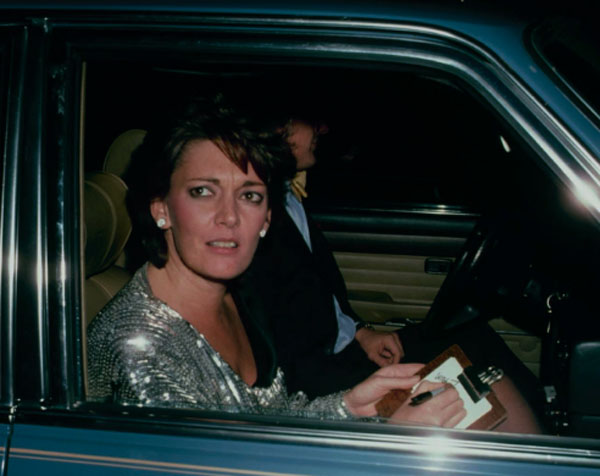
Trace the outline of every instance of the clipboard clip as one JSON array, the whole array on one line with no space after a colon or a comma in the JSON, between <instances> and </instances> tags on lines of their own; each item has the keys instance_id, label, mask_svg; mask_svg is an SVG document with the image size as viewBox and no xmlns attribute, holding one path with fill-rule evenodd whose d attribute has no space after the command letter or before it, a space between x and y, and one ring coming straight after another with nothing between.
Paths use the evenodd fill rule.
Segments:
<instances>
[{"instance_id":1,"label":"clipboard clip","mask_svg":"<svg viewBox=\"0 0 600 476\"><path fill-rule=\"evenodd\" d=\"M504 375L503 370L491 365L486 369L482 371L472 366L467 366L464 370L457 378L471 398L474 403L476 403L487 396L491 390L490 385L500 380Z\"/></svg>"}]
</instances>

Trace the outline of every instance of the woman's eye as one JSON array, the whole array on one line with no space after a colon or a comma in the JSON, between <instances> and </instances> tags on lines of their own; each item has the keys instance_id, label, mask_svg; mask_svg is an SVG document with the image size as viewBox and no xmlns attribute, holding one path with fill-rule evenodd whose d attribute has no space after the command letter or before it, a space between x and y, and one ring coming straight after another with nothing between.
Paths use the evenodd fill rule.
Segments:
<instances>
[{"instance_id":1,"label":"woman's eye","mask_svg":"<svg viewBox=\"0 0 600 476\"><path fill-rule=\"evenodd\" d=\"M209 188L208 188L204 186L198 186L198 187L191 188L189 192L192 197L199 197L208 196L212 194L212 193Z\"/></svg>"},{"instance_id":2,"label":"woman's eye","mask_svg":"<svg viewBox=\"0 0 600 476\"><path fill-rule=\"evenodd\" d=\"M264 199L264 198L263 194L257 192L251 191L247 191L242 194L242 198L253 203L261 203Z\"/></svg>"}]
</instances>

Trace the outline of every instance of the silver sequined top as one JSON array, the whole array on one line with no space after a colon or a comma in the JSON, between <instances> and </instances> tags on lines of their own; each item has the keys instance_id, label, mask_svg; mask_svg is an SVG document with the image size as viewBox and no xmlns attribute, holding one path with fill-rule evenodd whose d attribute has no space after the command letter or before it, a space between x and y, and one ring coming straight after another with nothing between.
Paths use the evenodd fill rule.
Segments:
<instances>
[{"instance_id":1,"label":"silver sequined top","mask_svg":"<svg viewBox=\"0 0 600 476\"><path fill-rule=\"evenodd\" d=\"M88 329L89 398L93 400L110 401L127 405L212 409L263 414L282 414L337 419L353 418L342 399L343 392L321 397L311 401L301 392L288 396L282 370L278 368L274 379L268 387L250 387L240 378L201 334L174 310L153 295L147 279L145 265L136 272L132 279L94 319Z\"/></svg>"}]
</instances>

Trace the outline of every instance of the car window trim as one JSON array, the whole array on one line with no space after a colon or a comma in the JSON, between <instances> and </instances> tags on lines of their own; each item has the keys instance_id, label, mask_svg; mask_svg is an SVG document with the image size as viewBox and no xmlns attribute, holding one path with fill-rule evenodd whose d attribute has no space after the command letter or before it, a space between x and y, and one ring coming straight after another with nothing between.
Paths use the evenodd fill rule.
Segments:
<instances>
[{"instance_id":1,"label":"car window trim","mask_svg":"<svg viewBox=\"0 0 600 476\"><path fill-rule=\"evenodd\" d=\"M387 33L382 36L379 31L355 43L342 45L338 40L329 42L322 37L317 41L308 41L304 36L307 25L317 30L326 25L331 27L332 22L316 23L304 22L298 31L289 31L286 41L273 42L272 38L280 32L277 26L272 32L269 21L261 20L261 35L250 41L245 35L251 32L256 35L256 19L248 25L245 20L231 21L221 26L214 18L210 18L211 25L207 27L201 23L197 25L148 25L149 32L137 32L134 39L129 35L132 27L115 23L98 31L99 23L63 24L49 20L48 27L56 34L61 33L59 41L65 42L67 51L87 61L115 52L125 56L143 47L152 50L157 58L156 45L162 45L161 54L185 51L188 56L194 51L208 55L217 51L221 55L228 54L232 57L253 53L264 59L303 59L314 65L326 60L364 64L423 68L451 75L471 86L480 88L479 94L491 104L534 148L563 180L577 180L577 174L572 164L563 159L578 151L576 144L544 108L536 102L536 98L490 55L482 55L482 48L455 42L455 35L440 35L434 38L431 29L409 28L410 33ZM336 30L335 35L351 42L356 42L356 33L346 26L344 31ZM166 38L157 33L166 29L179 34L183 31L183 36ZM236 25L236 36L229 29L232 21ZM544 138L539 130L554 132ZM541 115L541 121L533 116L532 110ZM209 33L216 36L212 39L201 36ZM419 33L424 35L416 43L415 36ZM565 152L565 141L572 147ZM600 203L596 214L600 221ZM243 42L238 36L243 33Z\"/></svg>"},{"instance_id":2,"label":"car window trim","mask_svg":"<svg viewBox=\"0 0 600 476\"><path fill-rule=\"evenodd\" d=\"M512 90L513 84L508 71L504 71L498 77L496 69L480 58L474 56L468 51L465 56L469 61L474 63L472 71L454 57L454 62L441 61L445 58L434 58L427 54L415 54L411 56L401 56L407 52L398 53L393 45L386 48L375 45L368 47L363 46L359 49L347 47L343 48L332 45L329 49L323 49L323 46L313 45L315 47L309 49L312 54L319 54L316 60L304 55L307 50L302 50L302 54L294 49L298 47L296 44L275 46L270 41L257 42L252 45L254 49L258 50L264 47L268 50L268 54L273 56L283 53L290 53L294 58L294 52L308 61L319 61L333 58L351 62L370 61L375 61L379 64L389 63L393 65L397 61L408 58L413 66L436 66L446 73L452 72L461 79L470 78L472 85L476 80L482 85L491 83L485 81L474 66L485 67L480 73L488 73L492 78L497 80L504 78L500 83L504 89L503 93L498 92L494 95L487 91L486 99L494 98L497 103L493 102L498 108L503 107L501 111L513 125L518 124L517 130L532 135L527 135L533 142L536 130L545 126L547 122L530 119L531 113L527 114L520 110L520 104L514 104L519 99L524 99L519 94L525 95L527 105L535 104L535 98L529 97L527 90L521 90L522 84L518 87L516 92ZM70 39L67 33L62 41L66 41L70 54L79 59L70 63L70 58L66 58L70 68L81 67L80 58L88 59L94 57L93 52L88 54L87 45L81 46L78 39ZM558 153L554 150L567 150L572 157L571 150L577 150L576 146L571 149L562 147L563 143L568 137L561 136L561 141L550 142L547 146L551 153L543 147L539 149L544 157L552 157ZM112 48L121 51L125 50L114 46L103 46L97 38L92 48L104 54ZM227 47L235 54L239 54L243 45L235 45ZM546 121L560 130L560 125L554 123L548 111L546 111ZM67 205L64 211L68 213L74 212L73 205ZM76 310L70 310L70 317L77 317ZM169 49L169 41L164 40L165 49ZM449 47L447 45L441 45L435 40L435 46ZM73 370L65 370L67 376L71 371L71 379ZM511 112L515 112L517 119L513 119ZM64 402L59 398L57 402L61 406ZM60 346L71 345L61 341ZM557 165L558 170L565 172L562 167ZM76 31L74 36L79 36L80 31ZM514 95L514 99L510 101L511 97L509 92ZM397 43L398 39L394 37L393 42ZM571 166L564 165L569 171ZM449 49L455 51L455 45ZM68 257L67 250L63 256ZM107 35L114 34L109 31ZM77 401L77 406L82 407ZM466 53L460 50L460 54ZM391 39L386 38L386 42ZM63 167L67 165L63 163Z\"/></svg>"}]
</instances>

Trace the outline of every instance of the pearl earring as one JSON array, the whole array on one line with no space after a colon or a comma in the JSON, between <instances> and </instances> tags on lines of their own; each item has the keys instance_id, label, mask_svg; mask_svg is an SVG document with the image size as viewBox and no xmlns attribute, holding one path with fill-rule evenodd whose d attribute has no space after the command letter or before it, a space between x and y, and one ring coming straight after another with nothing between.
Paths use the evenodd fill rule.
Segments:
<instances>
[{"instance_id":1,"label":"pearl earring","mask_svg":"<svg viewBox=\"0 0 600 476\"><path fill-rule=\"evenodd\" d=\"M166 220L164 218L160 218L156 221L156 225L160 228L163 228L166 224Z\"/></svg>"},{"instance_id":2,"label":"pearl earring","mask_svg":"<svg viewBox=\"0 0 600 476\"><path fill-rule=\"evenodd\" d=\"M259 234L260 238L264 238L266 235L267 231L265 229L261 229L263 230L260 230Z\"/></svg>"}]
</instances>

